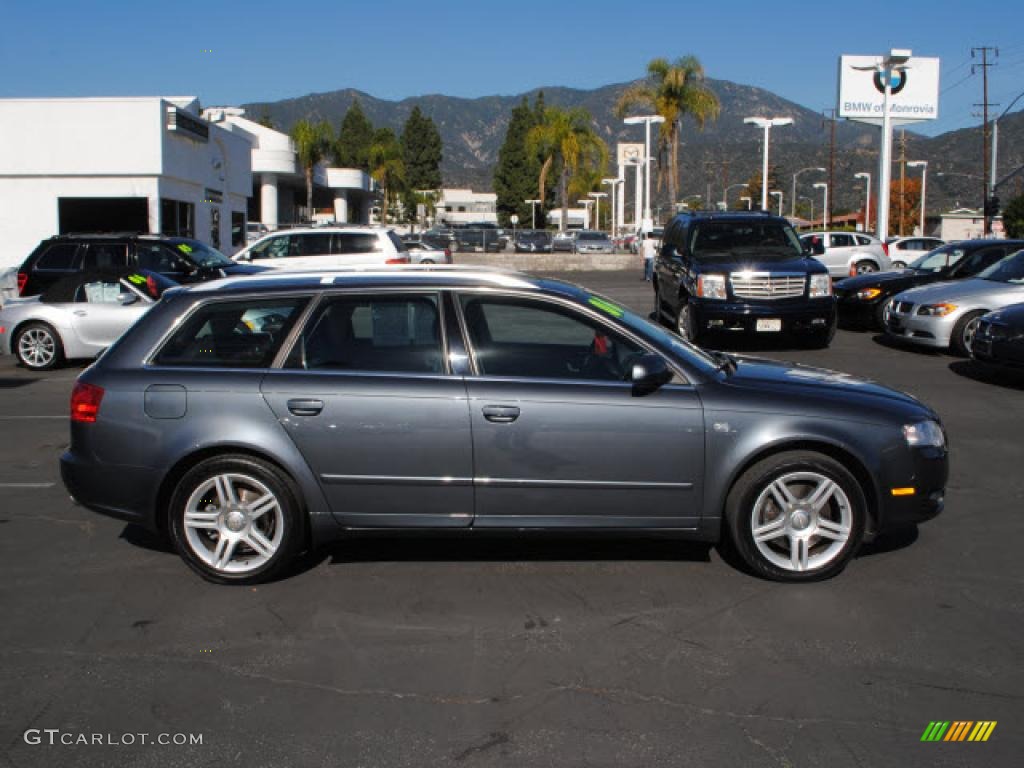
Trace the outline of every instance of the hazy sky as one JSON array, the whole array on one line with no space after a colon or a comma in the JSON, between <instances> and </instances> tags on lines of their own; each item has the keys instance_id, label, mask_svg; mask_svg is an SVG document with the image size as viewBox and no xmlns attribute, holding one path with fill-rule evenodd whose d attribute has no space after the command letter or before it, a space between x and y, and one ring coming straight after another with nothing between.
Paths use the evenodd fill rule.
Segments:
<instances>
[{"instance_id":1,"label":"hazy sky","mask_svg":"<svg viewBox=\"0 0 1024 768\"><path fill-rule=\"evenodd\" d=\"M569 2L523 0L507 3L462 0L378 2L339 0L318 3L114 0L0 1L0 97L197 94L205 105L277 99L350 86L390 100L432 92L465 97L515 93L550 84L589 88L640 77L649 58L693 53L701 59L709 76L762 87L815 110L835 106L837 60L840 53L877 54L897 46L942 59L941 119L917 128L930 134L979 123L971 106L982 99L981 74L971 75L971 46L998 46L1001 54L990 73L990 100L1007 105L1024 89L1024 2L1001 2L988 13L960 2L913 0L832 4L817 2L695 2L654 0Z\"/></svg>"}]
</instances>

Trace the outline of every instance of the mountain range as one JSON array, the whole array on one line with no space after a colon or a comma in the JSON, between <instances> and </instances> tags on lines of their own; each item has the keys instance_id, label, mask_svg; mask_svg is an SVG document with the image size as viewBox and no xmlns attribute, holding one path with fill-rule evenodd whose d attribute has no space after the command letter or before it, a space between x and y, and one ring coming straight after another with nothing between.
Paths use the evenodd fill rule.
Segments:
<instances>
[{"instance_id":1,"label":"mountain range","mask_svg":"<svg viewBox=\"0 0 1024 768\"><path fill-rule=\"evenodd\" d=\"M490 191L493 170L513 107L526 97L532 103L541 90L548 105L586 108L592 116L594 129L613 148L618 141L643 141L641 126L626 126L613 112L618 98L631 83L620 83L589 90L550 86L511 96L490 96L471 99L432 94L390 102L351 88L271 102L243 104L250 118L267 118L285 131L300 119L327 120L336 130L344 114L356 98L373 124L399 131L415 106L437 123L444 147L442 170L445 186ZM701 131L690 121L684 122L680 152L681 197L699 194L721 200L723 187L745 181L760 169L762 130L743 123L745 116L792 116L794 125L773 129L769 156L784 194L784 207L789 210L792 172L808 166L829 166L830 124L823 114L783 98L767 90L723 80L707 80L721 102L721 115ZM935 211L960 206L980 206L982 194L982 174L982 142L980 126L927 137L906 129L906 159L929 161L928 210ZM863 204L864 184L852 177L863 170L877 175L879 128L841 120L835 123L834 211L852 210ZM1001 120L999 135L1000 177L1024 163L1024 112L1016 112ZM826 178L811 172L801 175L798 195L813 196L812 183ZM1021 192L1021 175L1000 192L1004 200ZM894 137L894 158L900 158L900 129ZM815 209L820 212L820 196L814 193ZM918 175L918 169L907 169L908 178ZM893 178L899 177L899 167L894 165ZM661 204L668 203L663 191Z\"/></svg>"}]
</instances>

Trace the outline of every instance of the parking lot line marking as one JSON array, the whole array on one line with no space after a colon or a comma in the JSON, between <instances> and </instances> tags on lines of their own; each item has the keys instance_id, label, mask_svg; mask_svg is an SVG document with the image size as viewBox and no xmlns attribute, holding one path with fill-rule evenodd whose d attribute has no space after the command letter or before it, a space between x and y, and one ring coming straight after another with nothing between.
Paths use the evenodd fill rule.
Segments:
<instances>
[{"instance_id":1,"label":"parking lot line marking","mask_svg":"<svg viewBox=\"0 0 1024 768\"><path fill-rule=\"evenodd\" d=\"M66 415L17 415L15 416L0 416L0 420L42 420L65 419L70 418Z\"/></svg>"},{"instance_id":2,"label":"parking lot line marking","mask_svg":"<svg viewBox=\"0 0 1024 768\"><path fill-rule=\"evenodd\" d=\"M35 488L49 488L57 485L53 482L29 483L4 483L0 482L0 488L11 488L15 489L22 488L28 489Z\"/></svg>"}]
</instances>

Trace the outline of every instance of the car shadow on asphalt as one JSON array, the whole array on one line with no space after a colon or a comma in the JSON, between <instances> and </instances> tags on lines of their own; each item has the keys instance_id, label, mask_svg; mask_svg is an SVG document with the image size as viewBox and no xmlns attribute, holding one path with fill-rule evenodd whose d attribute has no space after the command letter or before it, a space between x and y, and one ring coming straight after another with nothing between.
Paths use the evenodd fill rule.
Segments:
<instances>
[{"instance_id":1,"label":"car shadow on asphalt","mask_svg":"<svg viewBox=\"0 0 1024 768\"><path fill-rule=\"evenodd\" d=\"M878 555L900 550L910 546L916 542L919 537L919 528L915 523L889 530L879 535L873 540L862 545L857 554L858 558Z\"/></svg>"},{"instance_id":2,"label":"car shadow on asphalt","mask_svg":"<svg viewBox=\"0 0 1024 768\"><path fill-rule=\"evenodd\" d=\"M150 551L173 554L174 548L167 537L149 530L139 525L129 523L123 528L119 538L134 546Z\"/></svg>"},{"instance_id":3,"label":"car shadow on asphalt","mask_svg":"<svg viewBox=\"0 0 1024 768\"><path fill-rule=\"evenodd\" d=\"M0 389L12 389L28 385L40 380L40 377L27 377L23 378L5 377L0 377Z\"/></svg>"},{"instance_id":4,"label":"car shadow on asphalt","mask_svg":"<svg viewBox=\"0 0 1024 768\"><path fill-rule=\"evenodd\" d=\"M897 351L920 355L923 357L940 357L946 354L944 350L933 348L925 347L910 343L902 343L893 339L887 335L876 333L872 338L873 342L881 346Z\"/></svg>"},{"instance_id":5,"label":"car shadow on asphalt","mask_svg":"<svg viewBox=\"0 0 1024 768\"><path fill-rule=\"evenodd\" d=\"M1024 391L1024 373L1009 371L995 370L983 367L969 360L958 360L953 362L948 366L950 371L959 376L982 383L1016 391Z\"/></svg>"}]
</instances>

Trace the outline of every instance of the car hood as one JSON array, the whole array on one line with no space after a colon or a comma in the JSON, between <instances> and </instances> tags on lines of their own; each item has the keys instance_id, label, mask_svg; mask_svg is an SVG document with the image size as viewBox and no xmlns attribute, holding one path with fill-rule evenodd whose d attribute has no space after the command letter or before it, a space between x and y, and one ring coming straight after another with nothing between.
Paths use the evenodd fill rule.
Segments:
<instances>
[{"instance_id":1,"label":"car hood","mask_svg":"<svg viewBox=\"0 0 1024 768\"><path fill-rule=\"evenodd\" d=\"M244 263L235 263L232 265L220 268L226 275L233 276L249 275L261 273L266 271L270 268L261 266Z\"/></svg>"},{"instance_id":2,"label":"car hood","mask_svg":"<svg viewBox=\"0 0 1024 768\"><path fill-rule=\"evenodd\" d=\"M1024 286L976 278L957 281L946 281L911 289L900 294L900 300L910 301L915 304L949 302L964 302L974 299L983 301L989 297L1017 293L1024 299Z\"/></svg>"},{"instance_id":3,"label":"car hood","mask_svg":"<svg viewBox=\"0 0 1024 768\"><path fill-rule=\"evenodd\" d=\"M798 364L753 357L735 357L736 366L725 382L730 386L746 388L765 393L769 391L778 394L791 396L798 402L804 402L816 396L848 404L849 415L852 421L865 414L858 406L872 404L888 409L892 407L919 411L919 418L933 412L912 396L870 380L837 371Z\"/></svg>"},{"instance_id":4,"label":"car hood","mask_svg":"<svg viewBox=\"0 0 1024 768\"><path fill-rule=\"evenodd\" d=\"M836 282L834 287L837 291L848 292L854 292L875 287L880 288L889 293L906 289L920 285L933 282L939 277L934 273L907 269L889 272L872 273L845 278Z\"/></svg>"},{"instance_id":5,"label":"car hood","mask_svg":"<svg viewBox=\"0 0 1024 768\"><path fill-rule=\"evenodd\" d=\"M758 272L788 272L812 274L827 274L827 268L818 259L803 257L764 259L755 255L741 254L722 254L703 257L698 262L704 272L712 271L717 268L727 272L747 271Z\"/></svg>"}]
</instances>

